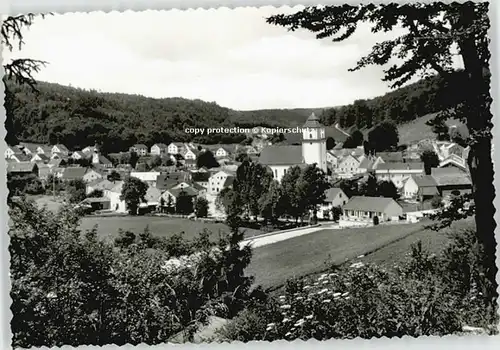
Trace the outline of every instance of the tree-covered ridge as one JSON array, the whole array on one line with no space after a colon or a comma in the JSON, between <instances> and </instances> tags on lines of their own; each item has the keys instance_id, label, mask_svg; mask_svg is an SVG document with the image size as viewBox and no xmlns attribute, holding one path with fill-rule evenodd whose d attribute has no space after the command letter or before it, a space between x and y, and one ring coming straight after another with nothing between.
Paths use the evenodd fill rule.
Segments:
<instances>
[{"instance_id":1,"label":"tree-covered ridge","mask_svg":"<svg viewBox=\"0 0 500 350\"><path fill-rule=\"evenodd\" d=\"M13 130L18 140L30 142L53 143L63 143L71 149L78 149L96 143L101 144L106 152L124 151L137 142L150 146L158 142L167 143L175 141L195 141L208 144L221 143L238 143L245 139L245 134L216 134L196 136L185 133L185 128L190 127L206 128L227 127L279 126L283 127L301 125L312 109L290 110L238 111L220 106L213 102L180 98L168 98L158 99L135 95L116 93L103 93L92 90L84 90L51 83L41 82L37 83L38 95L26 85L22 86L8 82L14 97L10 108L13 113Z\"/></svg>"},{"instance_id":2,"label":"tree-covered ridge","mask_svg":"<svg viewBox=\"0 0 500 350\"><path fill-rule=\"evenodd\" d=\"M425 115L453 108L463 98L465 77L463 71L456 71L451 79L445 79L439 76L431 76L389 92L381 96L366 100L356 100L352 104L325 110L322 116L323 123L330 125L338 123L342 128L351 129L368 129L383 121L391 121L397 124L407 123Z\"/></svg>"},{"instance_id":3,"label":"tree-covered ridge","mask_svg":"<svg viewBox=\"0 0 500 350\"><path fill-rule=\"evenodd\" d=\"M238 143L244 140L246 136L242 134L227 134L195 135L185 133L185 128L232 127L276 126L288 127L301 125L312 111L321 115L323 122L327 125L339 124L346 129L369 129L381 121L388 120L398 123L405 123L427 114L449 108L455 104L463 85L459 83L462 73L456 72L456 84L437 77L426 78L388 93L382 96L367 100L358 100L349 105L327 109L275 109L248 111L238 111L223 107L213 102L180 98L168 98L158 99L141 96L118 93L104 93L93 90L85 90L51 83L41 82L37 83L38 94L32 91L29 86L22 86L9 82L14 97L9 107L13 113L13 131L18 140L28 142L53 143L63 143L71 149L79 149L97 143L101 145L104 152L114 152L126 150L135 143L143 143L149 146L159 142L168 144L172 141L192 141L209 144L222 143Z\"/></svg>"}]
</instances>

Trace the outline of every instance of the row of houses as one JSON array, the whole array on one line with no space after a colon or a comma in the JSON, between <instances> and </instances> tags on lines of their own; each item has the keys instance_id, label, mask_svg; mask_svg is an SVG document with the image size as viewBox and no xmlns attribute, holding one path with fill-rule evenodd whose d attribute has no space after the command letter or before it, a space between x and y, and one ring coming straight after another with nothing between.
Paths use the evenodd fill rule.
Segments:
<instances>
[{"instance_id":1,"label":"row of houses","mask_svg":"<svg viewBox=\"0 0 500 350\"><path fill-rule=\"evenodd\" d=\"M154 144L150 149L144 144L136 144L130 147L129 152L134 152L140 156L157 155L157 156L174 155L180 155L187 160L196 160L201 151L210 150L216 158L224 158L234 156L239 151L249 154L258 154L259 150L255 147L250 145L245 146L236 144L218 145L197 145L193 143L187 143L173 142L168 145L161 143Z\"/></svg>"}]
</instances>

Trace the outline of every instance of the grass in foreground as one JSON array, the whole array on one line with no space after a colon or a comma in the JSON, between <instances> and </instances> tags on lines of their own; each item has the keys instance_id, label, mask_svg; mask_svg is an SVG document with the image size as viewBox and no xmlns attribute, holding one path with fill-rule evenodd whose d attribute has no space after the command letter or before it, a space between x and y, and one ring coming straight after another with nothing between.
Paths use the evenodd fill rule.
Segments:
<instances>
[{"instance_id":1,"label":"grass in foreground","mask_svg":"<svg viewBox=\"0 0 500 350\"><path fill-rule=\"evenodd\" d=\"M369 256L374 261L384 261L392 263L395 258L399 259L410 251L410 245L421 237L435 238L429 243L437 248L447 240L444 232L434 232L423 227L430 223L426 221L413 224L389 225L381 225L377 227L335 230L324 230L307 235L296 237L288 240L257 248L253 252L252 262L246 272L256 277L255 283L260 284L265 288L276 288L281 286L290 278L306 276L323 271L332 265L338 265L362 255L372 252Z\"/></svg>"}]
</instances>

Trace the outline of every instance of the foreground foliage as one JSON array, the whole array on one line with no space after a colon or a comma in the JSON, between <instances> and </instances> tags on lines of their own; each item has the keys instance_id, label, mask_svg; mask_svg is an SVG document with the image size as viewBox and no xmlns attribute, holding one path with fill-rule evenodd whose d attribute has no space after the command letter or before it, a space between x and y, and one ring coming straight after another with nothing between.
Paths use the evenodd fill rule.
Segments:
<instances>
[{"instance_id":1,"label":"foreground foliage","mask_svg":"<svg viewBox=\"0 0 500 350\"><path fill-rule=\"evenodd\" d=\"M260 340L277 340L347 338L361 337L365 338L403 336L442 335L461 332L464 325L484 327L494 334L495 330L490 326L497 322L495 301L481 292L482 285L489 282L480 273L479 265L482 253L478 253L474 232L465 230L454 234L451 245L439 256L430 255L423 250L421 244L416 244L405 264L388 269L360 262L334 269L314 279L291 280L287 284L283 295L255 303L237 316L220 332L222 339L243 341Z\"/></svg>"},{"instance_id":2,"label":"foreground foliage","mask_svg":"<svg viewBox=\"0 0 500 350\"><path fill-rule=\"evenodd\" d=\"M136 344L143 342L150 344L163 343L180 331L194 333L199 324L205 322L208 316L232 317L243 308L249 296L252 279L244 276L243 269L249 264L251 253L249 247L238 247L242 237L238 232L222 238L216 243L211 243L206 232L190 243L177 236L166 239L153 238L147 230L139 235L124 233L114 244L98 240L95 229L84 233L79 231L79 214L73 210L64 207L57 215L36 207L31 201L15 201L9 215L13 223L10 232L11 275L12 283L11 298L13 345L21 347L94 344L99 345L114 343L119 345L127 343Z\"/></svg>"}]
</instances>

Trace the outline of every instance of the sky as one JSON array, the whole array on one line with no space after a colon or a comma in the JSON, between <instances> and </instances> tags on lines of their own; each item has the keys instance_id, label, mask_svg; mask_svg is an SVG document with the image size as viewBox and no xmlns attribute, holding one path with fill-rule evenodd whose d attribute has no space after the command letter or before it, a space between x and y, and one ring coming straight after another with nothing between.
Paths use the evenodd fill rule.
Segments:
<instances>
[{"instance_id":1,"label":"sky","mask_svg":"<svg viewBox=\"0 0 500 350\"><path fill-rule=\"evenodd\" d=\"M282 108L322 108L348 104L357 99L369 98L381 95L390 90L388 84L382 81L383 68L378 66L368 67L356 72L348 72L362 56L368 53L376 42L401 34L402 30L387 34L372 34L365 25L351 38L340 43L333 43L327 39L319 40L308 31L288 32L286 28L267 24L265 18L276 13L295 13L301 7L263 8L211 9L129 12L102 12L58 14L37 20L25 33L23 50L5 54L5 58L26 57L47 61L48 65L34 77L39 80L106 92L138 94L156 98L177 97L214 101L220 105L239 110Z\"/></svg>"}]
</instances>

